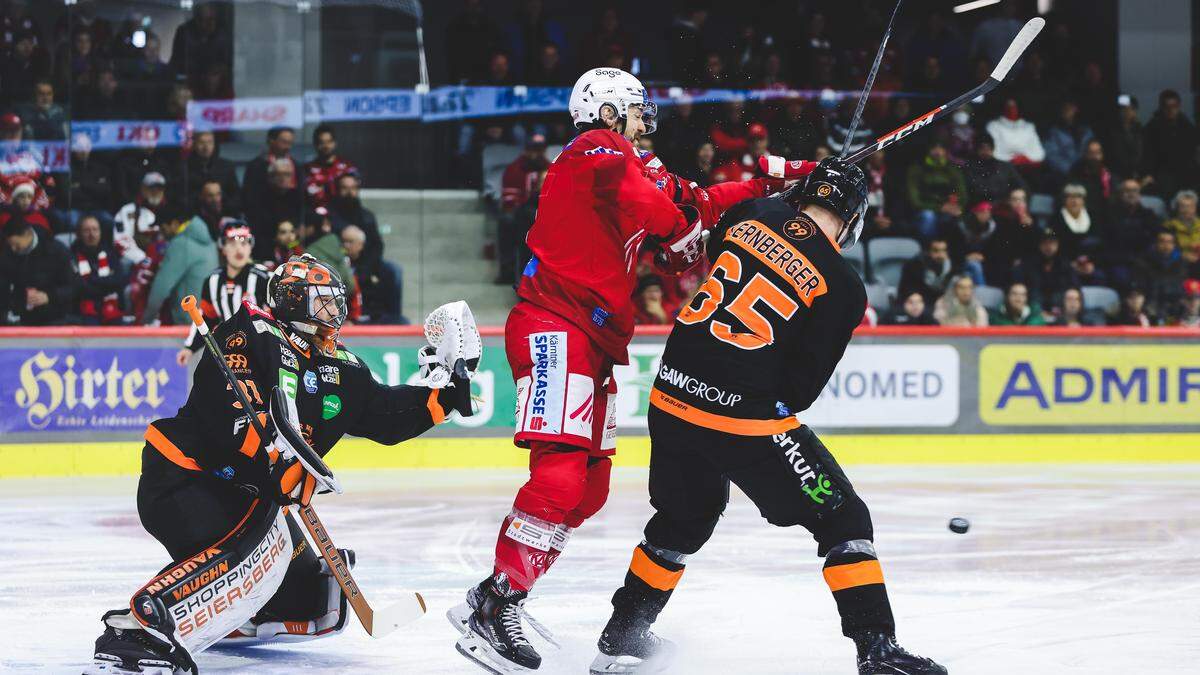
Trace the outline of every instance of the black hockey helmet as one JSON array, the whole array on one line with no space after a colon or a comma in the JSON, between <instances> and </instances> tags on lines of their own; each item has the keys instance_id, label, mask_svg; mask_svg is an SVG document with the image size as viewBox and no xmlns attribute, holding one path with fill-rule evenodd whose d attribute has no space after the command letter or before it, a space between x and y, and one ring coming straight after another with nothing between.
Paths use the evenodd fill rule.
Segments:
<instances>
[{"instance_id":1,"label":"black hockey helmet","mask_svg":"<svg viewBox=\"0 0 1200 675\"><path fill-rule=\"evenodd\" d=\"M825 157L808 176L805 182L792 187L780 196L800 209L809 204L819 205L837 215L843 222L843 226L836 239L837 245L844 249L849 248L857 242L862 233L867 205L868 186L864 173L860 168L835 157Z\"/></svg>"},{"instance_id":2,"label":"black hockey helmet","mask_svg":"<svg viewBox=\"0 0 1200 675\"><path fill-rule=\"evenodd\" d=\"M348 309L345 285L333 269L309 254L302 254L291 258L275 270L268 281L267 293L268 303L275 318L287 322L295 329L312 337L314 342L325 352L330 353L334 350L338 333L347 316Z\"/></svg>"}]
</instances>

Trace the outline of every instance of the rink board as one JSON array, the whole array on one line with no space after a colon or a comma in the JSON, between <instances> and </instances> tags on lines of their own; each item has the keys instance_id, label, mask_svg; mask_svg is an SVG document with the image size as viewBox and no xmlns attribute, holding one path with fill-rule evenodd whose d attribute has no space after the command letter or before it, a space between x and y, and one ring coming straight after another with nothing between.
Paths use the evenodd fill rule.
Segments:
<instances>
[{"instance_id":1,"label":"rink board","mask_svg":"<svg viewBox=\"0 0 1200 675\"><path fill-rule=\"evenodd\" d=\"M1200 462L1200 331L1176 329L910 329L860 329L818 400L800 415L846 463L905 464L1069 462ZM0 476L133 474L138 470L142 434L148 421L173 415L188 395L190 372L173 364L182 333L177 329L49 329L0 329L0 394ZM391 449L348 438L329 456L333 466L343 468L492 468L524 466L527 455L511 445L516 393L505 355L501 329L484 328L485 349L472 391L482 403L475 417L451 420L424 436ZM620 441L617 465L646 466L649 452L646 425L648 395L658 371L666 334L662 329L640 331L630 348L630 363L614 370L619 390L616 411ZM416 378L416 349L424 342L416 328L354 328L346 330L346 343L370 367L377 380L393 386Z\"/></svg>"},{"instance_id":2,"label":"rink board","mask_svg":"<svg viewBox=\"0 0 1200 675\"><path fill-rule=\"evenodd\" d=\"M824 441L842 464L904 465L1067 463L1097 464L1128 463L1200 462L1200 434L1178 433L1170 434L1017 434L969 435L821 435ZM462 469L519 468L527 465L529 453L513 446L510 438L417 438L391 448L361 439L347 439L326 457L334 470L359 470L389 468ZM0 444L0 478L71 476L131 475L140 473L141 444L126 442L98 442L94 443ZM621 437L614 461L615 466L648 467L650 445L648 437Z\"/></svg>"}]
</instances>

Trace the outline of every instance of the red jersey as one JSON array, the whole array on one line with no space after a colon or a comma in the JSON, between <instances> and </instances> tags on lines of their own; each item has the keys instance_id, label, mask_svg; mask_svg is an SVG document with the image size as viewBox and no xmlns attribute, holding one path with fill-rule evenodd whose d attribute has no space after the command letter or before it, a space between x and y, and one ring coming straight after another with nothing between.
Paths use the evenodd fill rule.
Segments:
<instances>
[{"instance_id":1,"label":"red jersey","mask_svg":"<svg viewBox=\"0 0 1200 675\"><path fill-rule=\"evenodd\" d=\"M305 195L308 202L312 207L326 206L331 199L336 195L336 180L346 173L357 172L357 168L351 163L335 156L332 163L328 164L323 163L319 158L306 163L303 168L304 172L304 179L303 183Z\"/></svg>"},{"instance_id":2,"label":"red jersey","mask_svg":"<svg viewBox=\"0 0 1200 675\"><path fill-rule=\"evenodd\" d=\"M552 164L542 187L535 221L526 241L533 254L516 289L520 298L554 312L578 326L618 364L628 363L627 349L634 327L634 308L630 298L636 285L636 266L639 249L647 236L667 238L691 226L666 193L656 188L637 152L626 138L610 130L589 130L571 140Z\"/></svg>"}]
</instances>

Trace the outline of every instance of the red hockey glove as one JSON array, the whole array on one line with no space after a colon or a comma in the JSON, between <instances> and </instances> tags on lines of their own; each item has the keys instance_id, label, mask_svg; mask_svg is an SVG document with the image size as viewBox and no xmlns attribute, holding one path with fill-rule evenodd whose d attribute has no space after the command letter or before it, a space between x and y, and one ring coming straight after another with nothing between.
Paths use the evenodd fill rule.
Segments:
<instances>
[{"instance_id":1,"label":"red hockey glove","mask_svg":"<svg viewBox=\"0 0 1200 675\"><path fill-rule=\"evenodd\" d=\"M700 260L703 254L704 238L704 229L701 224L699 211L692 205L684 205L679 208L689 225L663 242L655 256L655 264L661 270L669 274L677 275L687 270Z\"/></svg>"},{"instance_id":2,"label":"red hockey glove","mask_svg":"<svg viewBox=\"0 0 1200 675\"><path fill-rule=\"evenodd\" d=\"M770 155L764 155L757 158L760 172L769 177L791 181L800 179L812 172L817 167L817 162L802 160L786 160L782 156Z\"/></svg>"}]
</instances>

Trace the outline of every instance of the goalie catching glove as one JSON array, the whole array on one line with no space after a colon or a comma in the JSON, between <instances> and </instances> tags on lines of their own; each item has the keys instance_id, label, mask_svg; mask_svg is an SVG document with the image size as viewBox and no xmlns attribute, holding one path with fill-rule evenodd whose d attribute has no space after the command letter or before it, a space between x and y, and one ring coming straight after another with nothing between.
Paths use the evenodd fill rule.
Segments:
<instances>
[{"instance_id":1,"label":"goalie catching glove","mask_svg":"<svg viewBox=\"0 0 1200 675\"><path fill-rule=\"evenodd\" d=\"M465 301L455 301L438 307L426 317L424 324L424 333L428 344L418 350L419 377L413 384L441 390L446 389L451 394L449 403L452 408L464 417L472 415L471 382L482 354L482 343L473 314Z\"/></svg>"}]
</instances>

